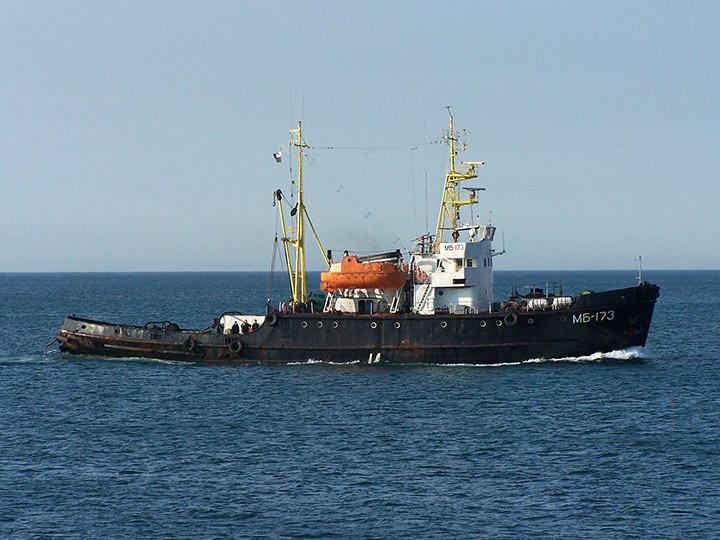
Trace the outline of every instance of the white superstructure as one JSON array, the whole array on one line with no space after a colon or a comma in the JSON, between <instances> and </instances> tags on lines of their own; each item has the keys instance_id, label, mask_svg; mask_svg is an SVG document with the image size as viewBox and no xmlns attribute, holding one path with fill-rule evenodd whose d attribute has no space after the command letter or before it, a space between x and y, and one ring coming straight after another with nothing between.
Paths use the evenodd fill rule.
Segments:
<instances>
[{"instance_id":1,"label":"white superstructure","mask_svg":"<svg viewBox=\"0 0 720 540\"><path fill-rule=\"evenodd\" d=\"M491 226L470 227L470 239L466 242L454 242L435 244L429 244L425 241L428 237L420 237L412 256L412 267L414 272L413 303L413 312L420 314L446 313L459 314L486 312L490 310L493 299L493 280L492 263L493 259L492 242L496 229Z\"/></svg>"}]
</instances>

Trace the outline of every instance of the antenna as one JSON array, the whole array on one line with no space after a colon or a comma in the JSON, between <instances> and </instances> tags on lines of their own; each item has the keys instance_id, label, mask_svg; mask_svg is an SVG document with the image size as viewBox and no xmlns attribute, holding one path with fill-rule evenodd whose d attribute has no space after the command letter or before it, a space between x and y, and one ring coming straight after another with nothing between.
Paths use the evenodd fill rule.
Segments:
<instances>
[{"instance_id":1,"label":"antenna","mask_svg":"<svg viewBox=\"0 0 720 540\"><path fill-rule=\"evenodd\" d=\"M501 233L503 249L499 252L494 252L494 249L491 257L493 257L505 254L506 252L505 246L504 231L501 232Z\"/></svg>"},{"instance_id":2,"label":"antenna","mask_svg":"<svg viewBox=\"0 0 720 540\"><path fill-rule=\"evenodd\" d=\"M638 256L637 260L638 264L638 278L637 276L638 281L638 285L642 284L643 283L642 274L642 257Z\"/></svg>"}]
</instances>

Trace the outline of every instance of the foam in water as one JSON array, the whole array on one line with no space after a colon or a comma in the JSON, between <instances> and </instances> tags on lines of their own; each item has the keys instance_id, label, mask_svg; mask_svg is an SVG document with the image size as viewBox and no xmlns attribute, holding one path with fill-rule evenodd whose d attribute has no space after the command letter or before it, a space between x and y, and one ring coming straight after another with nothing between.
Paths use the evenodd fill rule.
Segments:
<instances>
[{"instance_id":1,"label":"foam in water","mask_svg":"<svg viewBox=\"0 0 720 540\"><path fill-rule=\"evenodd\" d=\"M554 358L535 358L520 362L504 362L489 364L471 364L465 363L433 364L433 365L449 367L467 367L490 368L509 366L516 366L529 363L573 362L578 363L598 362L606 360L630 360L651 358L650 354L644 347L632 347L605 353L595 353L586 356Z\"/></svg>"},{"instance_id":2,"label":"foam in water","mask_svg":"<svg viewBox=\"0 0 720 540\"><path fill-rule=\"evenodd\" d=\"M637 346L605 353L597 352L587 356L556 358L548 358L550 359L541 358L528 360L528 363L553 362L596 362L606 360L624 360L645 359L650 358L650 354L645 348Z\"/></svg>"}]
</instances>

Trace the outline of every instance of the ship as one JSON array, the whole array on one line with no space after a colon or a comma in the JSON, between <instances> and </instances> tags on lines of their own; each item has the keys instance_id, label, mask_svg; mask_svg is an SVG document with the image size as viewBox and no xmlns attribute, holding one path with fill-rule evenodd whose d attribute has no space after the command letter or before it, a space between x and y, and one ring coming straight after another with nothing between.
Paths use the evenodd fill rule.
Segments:
<instances>
[{"instance_id":1,"label":"ship","mask_svg":"<svg viewBox=\"0 0 720 540\"><path fill-rule=\"evenodd\" d=\"M639 279L635 286L599 292L585 290L573 295L565 294L559 284L530 288L522 294L515 289L506 300L494 300L493 259L504 252L493 249L495 226L474 224L472 210L483 188L466 187L466 181L476 178L483 162L455 160L466 148L453 124L453 115L448 107L449 128L440 139L449 146L449 159L435 232L415 237L406 258L400 250L370 255L345 254L336 262L331 251L324 250L312 223L303 196L303 155L308 146L302 136L302 124L292 131L291 154L297 165L298 176L292 196L296 204L287 212L284 194L280 188L273 193L273 204L278 207L283 236L275 239L276 247L285 257L290 296L274 305L269 299L264 313L249 316L233 310L218 315L205 329L184 329L170 321L154 321L141 326L100 321L71 315L64 318L54 339L62 352L91 356L149 358L192 363L221 364L283 364L309 362L387 364L496 364L521 363L536 359L574 358L645 346L660 287ZM324 296L307 294L305 239L312 233L328 268L319 275Z\"/></svg>"}]
</instances>

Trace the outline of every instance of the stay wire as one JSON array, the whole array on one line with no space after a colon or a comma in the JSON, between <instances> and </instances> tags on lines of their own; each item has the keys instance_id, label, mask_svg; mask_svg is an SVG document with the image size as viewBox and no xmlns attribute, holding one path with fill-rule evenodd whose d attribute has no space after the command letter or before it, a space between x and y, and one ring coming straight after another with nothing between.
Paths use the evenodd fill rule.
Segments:
<instances>
[{"instance_id":1,"label":"stay wire","mask_svg":"<svg viewBox=\"0 0 720 540\"><path fill-rule=\"evenodd\" d=\"M278 238L276 232L274 242L271 266L270 274L269 289L267 303L269 307L272 298L272 294L274 275L276 258L278 247Z\"/></svg>"},{"instance_id":2,"label":"stay wire","mask_svg":"<svg viewBox=\"0 0 720 540\"><path fill-rule=\"evenodd\" d=\"M320 146L309 146L308 149L319 150L327 150L350 151L362 151L366 152L371 151L385 151L408 150L414 150L434 144L438 144L442 141L431 141L418 144L405 145L383 146L359 147Z\"/></svg>"},{"instance_id":3,"label":"stay wire","mask_svg":"<svg viewBox=\"0 0 720 540\"><path fill-rule=\"evenodd\" d=\"M268 298L267 303L269 306L272 298L272 294L274 275L275 269L276 257L278 249L278 233L279 217L276 212L275 233L273 245L273 251L271 261L271 265Z\"/></svg>"}]
</instances>

